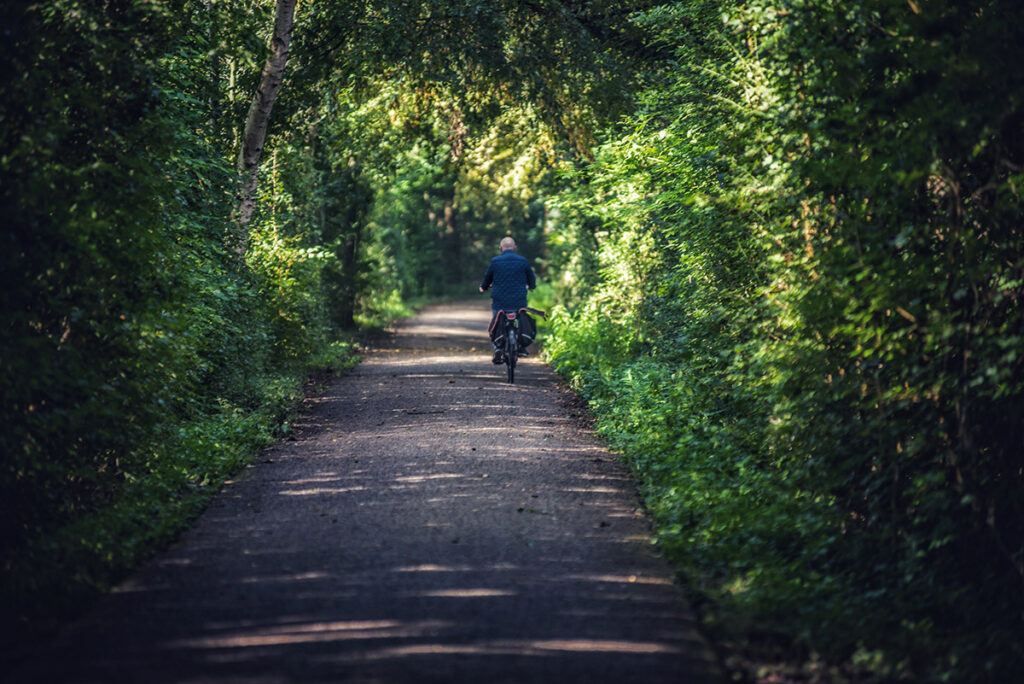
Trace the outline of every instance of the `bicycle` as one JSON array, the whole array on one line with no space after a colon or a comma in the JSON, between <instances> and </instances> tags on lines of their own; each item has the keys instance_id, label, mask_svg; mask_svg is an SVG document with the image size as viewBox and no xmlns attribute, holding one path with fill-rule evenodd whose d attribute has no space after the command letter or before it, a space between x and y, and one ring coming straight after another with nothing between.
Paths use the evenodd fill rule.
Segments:
<instances>
[{"instance_id":1,"label":"bicycle","mask_svg":"<svg viewBox=\"0 0 1024 684\"><path fill-rule=\"evenodd\" d=\"M501 310L496 313L492 324L492 329L500 320L503 328L499 336L491 338L495 341L495 347L499 347L507 372L507 380L508 384L514 384L515 370L520 353L525 345L521 345L520 319L519 314L532 313L541 317L546 317L546 313L539 310L524 307L515 312L509 312Z\"/></svg>"}]
</instances>

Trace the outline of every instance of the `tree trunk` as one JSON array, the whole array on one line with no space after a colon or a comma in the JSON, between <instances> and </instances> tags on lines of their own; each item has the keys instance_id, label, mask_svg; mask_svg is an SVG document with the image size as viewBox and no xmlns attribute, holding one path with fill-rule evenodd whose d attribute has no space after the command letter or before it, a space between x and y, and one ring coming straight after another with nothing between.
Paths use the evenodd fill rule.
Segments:
<instances>
[{"instance_id":1,"label":"tree trunk","mask_svg":"<svg viewBox=\"0 0 1024 684\"><path fill-rule=\"evenodd\" d=\"M450 273L454 274L457 279L461 280L465 275L463 271L462 248L462 237L460 229L458 212L455 206L455 191L454 186L452 192L453 197L445 202L443 214L443 220L445 228L445 234L448 244L448 257L450 264Z\"/></svg>"},{"instance_id":2,"label":"tree trunk","mask_svg":"<svg viewBox=\"0 0 1024 684\"><path fill-rule=\"evenodd\" d=\"M344 285L341 300L338 304L339 312L338 323L342 329L349 330L356 328L354 317L356 305L356 296L358 287L357 280L359 276L356 269L356 265L361 227L358 223L351 227L353 232L346 236L342 256L342 271L344 279Z\"/></svg>"},{"instance_id":3,"label":"tree trunk","mask_svg":"<svg viewBox=\"0 0 1024 684\"><path fill-rule=\"evenodd\" d=\"M249 223L255 208L258 170L273 103L281 86L289 50L297 0L277 0L273 36L271 42L271 53L263 68L260 83L249 109L237 161L237 169L241 177L241 187L235 214L236 232L237 230L235 249L243 256L248 248L249 234Z\"/></svg>"}]
</instances>

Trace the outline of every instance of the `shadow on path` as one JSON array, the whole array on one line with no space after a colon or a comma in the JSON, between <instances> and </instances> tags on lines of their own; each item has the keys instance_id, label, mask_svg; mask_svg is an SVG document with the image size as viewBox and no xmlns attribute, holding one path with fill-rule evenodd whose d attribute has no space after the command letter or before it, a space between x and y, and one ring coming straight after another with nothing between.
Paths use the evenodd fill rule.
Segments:
<instances>
[{"instance_id":1,"label":"shadow on path","mask_svg":"<svg viewBox=\"0 0 1024 684\"><path fill-rule=\"evenodd\" d=\"M92 615L72 626L9 681L23 682L486 682L715 682L717 669L663 560L655 555L626 470L568 417L568 400L545 365L532 358L523 361L515 386L503 383L503 368L490 364L485 330L489 311L464 305L433 307L405 324L347 376L334 380L323 395L308 400L294 438L261 452L255 465L227 487L182 539L107 597Z\"/></svg>"}]
</instances>

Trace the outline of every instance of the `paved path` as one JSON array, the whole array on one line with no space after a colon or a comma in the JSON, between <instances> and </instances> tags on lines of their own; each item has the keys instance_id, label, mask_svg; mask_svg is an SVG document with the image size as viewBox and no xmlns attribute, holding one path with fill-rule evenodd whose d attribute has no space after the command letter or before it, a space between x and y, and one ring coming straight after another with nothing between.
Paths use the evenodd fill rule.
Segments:
<instances>
[{"instance_id":1,"label":"paved path","mask_svg":"<svg viewBox=\"0 0 1024 684\"><path fill-rule=\"evenodd\" d=\"M150 562L10 680L21 682L82 682L306 684L321 682L524 684L531 683L712 682L717 668L665 563L655 554L627 472L570 415L571 397L558 387L550 370L535 358L523 360L514 386L504 383L504 368L491 365L486 345L487 304L435 306L407 322L347 376L333 380L323 395L307 401L294 438L262 452L255 465L231 483L176 545Z\"/></svg>"}]
</instances>

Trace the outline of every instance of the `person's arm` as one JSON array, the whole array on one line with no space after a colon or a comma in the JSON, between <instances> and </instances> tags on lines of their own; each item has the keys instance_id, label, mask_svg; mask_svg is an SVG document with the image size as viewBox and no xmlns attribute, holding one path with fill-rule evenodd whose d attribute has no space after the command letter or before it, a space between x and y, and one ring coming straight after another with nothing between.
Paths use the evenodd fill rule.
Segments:
<instances>
[{"instance_id":1,"label":"person's arm","mask_svg":"<svg viewBox=\"0 0 1024 684\"><path fill-rule=\"evenodd\" d=\"M533 290L536 286L536 279L535 274L531 266L528 263L526 267L526 272L527 286L529 290Z\"/></svg>"},{"instance_id":2,"label":"person's arm","mask_svg":"<svg viewBox=\"0 0 1024 684\"><path fill-rule=\"evenodd\" d=\"M493 281L494 276L493 269L493 264L490 264L480 284L479 289L481 293L485 292L491 285Z\"/></svg>"}]
</instances>

